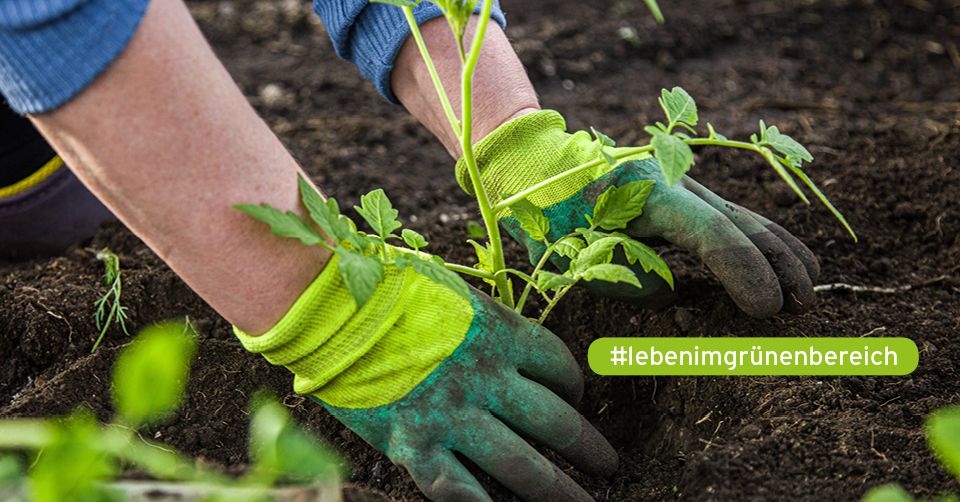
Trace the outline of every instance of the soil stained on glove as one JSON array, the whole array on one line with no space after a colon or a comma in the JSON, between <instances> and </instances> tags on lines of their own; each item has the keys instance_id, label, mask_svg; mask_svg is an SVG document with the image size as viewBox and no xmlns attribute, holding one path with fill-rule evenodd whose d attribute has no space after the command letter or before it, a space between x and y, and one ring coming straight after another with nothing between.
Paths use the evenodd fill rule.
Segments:
<instances>
[{"instance_id":1,"label":"soil stained on glove","mask_svg":"<svg viewBox=\"0 0 960 502\"><path fill-rule=\"evenodd\" d=\"M510 0L504 3L512 24L508 30L547 107L561 109L576 129L594 125L626 145L644 138L638 126L661 116L655 100L660 88L681 85L701 103L701 114L729 136L746 137L763 117L810 146L817 159L809 170L863 237L856 246L822 206L803 207L756 157L704 149L693 176L722 196L776 220L807 243L823 262L822 281L881 286L916 285L914 289L894 295L822 293L813 312L758 321L742 315L696 259L668 248L666 255L679 279L679 304L658 313L572 292L548 324L585 364L587 346L596 336L907 336L921 349L920 368L905 378L601 378L588 374L583 412L621 451L621 470L611 481L572 474L599 500L814 500L855 500L874 484L897 480L923 498L960 487L931 459L922 436L921 421L931 410L960 401L960 78L960 12L951 2L811 1L718 2L701 0L663 2L669 24L658 28L639 1ZM426 235L437 253L459 261L469 261L464 222L474 216L472 200L456 187L451 159L404 111L382 102L347 63L338 61L306 2L192 2L199 23L258 110L324 189L348 205L374 186L387 190L408 225ZM271 387L309 428L338 447L353 464L353 482L407 501L421 498L412 480L316 406L291 393L289 374L242 350L225 324L129 232L115 225L103 227L89 247L109 246L121 256L131 328L188 314L203 334L185 406L171 421L145 433L233 471L244 468L248 400L257 387ZM102 417L109 415L108 375L118 348L129 340L113 329L96 355L87 354L96 338L92 304L100 292L100 266L92 252L79 247L60 257L0 266L0 417L52 415L86 404ZM520 265L526 253L510 245L508 258ZM497 500L511 497L481 476Z\"/></svg>"}]
</instances>

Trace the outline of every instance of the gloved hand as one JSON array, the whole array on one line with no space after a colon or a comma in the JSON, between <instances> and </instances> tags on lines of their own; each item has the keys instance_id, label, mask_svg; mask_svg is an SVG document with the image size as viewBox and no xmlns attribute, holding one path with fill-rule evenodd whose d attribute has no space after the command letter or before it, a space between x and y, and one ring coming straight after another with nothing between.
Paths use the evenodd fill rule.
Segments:
<instances>
[{"instance_id":1,"label":"gloved hand","mask_svg":"<svg viewBox=\"0 0 960 502\"><path fill-rule=\"evenodd\" d=\"M794 236L775 223L749 210L724 200L687 176L673 186L668 185L655 158L644 156L623 161L613 168L605 164L570 176L531 195L527 200L542 209L551 224L550 240L554 240L580 227L588 227L586 216L591 215L598 196L608 188L640 180L656 180L641 216L630 222L624 232L639 241L662 238L696 253L719 279L736 304L749 315L761 318L772 316L781 311L798 312L810 307L815 301L813 286L819 275L819 264L812 252ZM596 159L599 145L587 132L567 133L564 119L556 111L539 111L506 122L474 147L482 181L493 204L550 177ZM634 267L644 288L592 281L585 284L600 293L650 304L660 304L671 295L663 279ZM525 235L515 218L504 212L498 215L507 232L527 247L535 263L540 247ZM465 162L461 159L457 166L458 181L467 192L473 192ZM562 260L553 263L560 268L566 267Z\"/></svg>"},{"instance_id":2,"label":"gloved hand","mask_svg":"<svg viewBox=\"0 0 960 502\"><path fill-rule=\"evenodd\" d=\"M359 309L343 284L335 257L276 326L263 336L253 337L234 329L247 350L263 354L272 364L285 366L294 373L294 390L321 403L338 419L397 464L406 468L422 491L433 500L490 500L473 475L454 456L457 451L525 500L592 500L582 488L517 434L522 434L557 452L585 473L609 475L617 469L618 457L606 440L571 406L581 398L583 383L580 368L561 340L543 328L501 306L482 293L471 289L469 300L418 273L389 266L373 297Z\"/></svg>"}]
</instances>

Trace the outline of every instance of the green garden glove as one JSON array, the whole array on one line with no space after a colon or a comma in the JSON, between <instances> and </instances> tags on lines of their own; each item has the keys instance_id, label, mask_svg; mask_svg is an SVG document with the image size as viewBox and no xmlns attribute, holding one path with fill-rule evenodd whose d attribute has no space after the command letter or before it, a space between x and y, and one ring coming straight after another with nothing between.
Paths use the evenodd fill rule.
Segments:
<instances>
[{"instance_id":1,"label":"green garden glove","mask_svg":"<svg viewBox=\"0 0 960 502\"><path fill-rule=\"evenodd\" d=\"M550 240L556 239L580 227L588 227L586 216L591 215L598 196L609 188L640 180L657 181L641 215L627 225L625 233L639 240L664 239L696 253L719 279L736 304L749 315L760 318L773 316L782 310L797 312L809 308L815 301L813 286L819 275L819 264L812 252L794 236L778 225L749 210L724 200L689 177L685 177L673 186L668 185L656 160L647 155L623 161L613 168L604 163L596 168L572 175L531 195L528 200L541 209L550 221ZM476 157L482 180L492 204L550 177L597 159L599 145L588 132L567 133L565 121L559 113L545 110L524 115L505 123L475 146ZM670 291L665 282L653 273L646 273L633 266L643 286L642 290L628 285L592 281L585 284L599 293L655 305L670 300ZM543 246L527 237L508 210L498 215L504 228L527 248L534 263L542 256ZM457 166L458 182L468 192L473 192L465 162L461 159ZM553 264L562 269L567 265L558 259Z\"/></svg>"},{"instance_id":2,"label":"green garden glove","mask_svg":"<svg viewBox=\"0 0 960 502\"><path fill-rule=\"evenodd\" d=\"M525 500L592 500L582 488L523 439L528 437L560 454L579 469L593 475L610 475L617 469L618 457L610 445L573 407L583 393L581 369L564 344L555 335L498 304L472 288L468 299L410 269L385 268L385 277L370 300L359 309L343 283L335 256L279 323L267 333L256 338L234 330L248 351L260 353L272 364L285 366L294 373L294 390L323 404L333 415L393 461L406 468L422 491L433 500L491 500L474 477L454 455L460 453Z\"/></svg>"}]
</instances>

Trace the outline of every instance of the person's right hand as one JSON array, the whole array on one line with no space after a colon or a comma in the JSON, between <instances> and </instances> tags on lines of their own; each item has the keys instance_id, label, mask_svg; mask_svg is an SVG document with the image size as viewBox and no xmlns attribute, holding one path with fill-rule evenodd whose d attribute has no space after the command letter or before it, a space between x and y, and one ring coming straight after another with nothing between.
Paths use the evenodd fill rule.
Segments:
<instances>
[{"instance_id":1,"label":"person's right hand","mask_svg":"<svg viewBox=\"0 0 960 502\"><path fill-rule=\"evenodd\" d=\"M525 500L593 500L582 488L523 438L528 438L556 452L582 471L593 475L611 475L618 467L618 455L597 430L574 408L584 391L580 367L564 344L554 334L498 304L484 294L471 288L468 299L412 270L389 267L372 299L360 309L346 290L333 260L275 328L259 338L237 333L248 350L262 353L270 362L288 367L295 375L294 389L322 403L333 415L400 466L404 466L427 497L434 500L491 500L487 493L455 454L462 455Z\"/></svg>"}]
</instances>

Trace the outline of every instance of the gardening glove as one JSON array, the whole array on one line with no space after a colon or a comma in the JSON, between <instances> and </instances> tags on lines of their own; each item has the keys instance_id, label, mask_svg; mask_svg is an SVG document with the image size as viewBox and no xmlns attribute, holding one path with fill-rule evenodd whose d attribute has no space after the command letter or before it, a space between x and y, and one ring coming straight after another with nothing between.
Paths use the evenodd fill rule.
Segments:
<instances>
[{"instance_id":1,"label":"gardening glove","mask_svg":"<svg viewBox=\"0 0 960 502\"><path fill-rule=\"evenodd\" d=\"M640 240L663 239L696 253L718 278L739 308L751 316L762 318L773 316L782 310L796 312L809 308L815 301L813 286L819 275L819 264L812 252L794 236L775 223L747 209L724 200L691 178L684 177L672 187L668 185L656 160L646 154L619 162L614 168L604 162L594 169L579 172L533 193L527 200L542 209L550 224L549 240L554 240L582 227L590 227L585 218L591 215L598 196L609 188L641 180L652 180L656 182L641 215L629 223L623 233ZM598 158L599 144L588 132L567 133L565 121L558 112L545 110L518 117L502 125L475 146L476 159L484 186L492 204L548 178ZM672 294L662 278L635 268L643 288L592 280L585 285L599 293L652 305L663 304ZM543 245L529 238L506 209L497 216L509 234L526 246L534 263L542 256ZM474 193L465 162L462 158L457 165L458 182L467 192ZM566 263L559 259L553 262L558 268L565 269Z\"/></svg>"},{"instance_id":2,"label":"gardening glove","mask_svg":"<svg viewBox=\"0 0 960 502\"><path fill-rule=\"evenodd\" d=\"M523 438L530 438L560 454L583 472L607 476L617 469L618 457L606 440L573 407L582 396L583 382L579 366L560 339L472 288L467 298L409 269L385 266L385 277L369 301L359 308L344 285L336 256L275 327L258 338L234 330L247 350L263 354L271 364L285 366L294 373L294 390L322 404L338 419L397 464L406 468L422 491L433 500L491 500L455 453L461 454L525 500L591 500L590 496L560 469L546 459Z\"/></svg>"}]
</instances>

